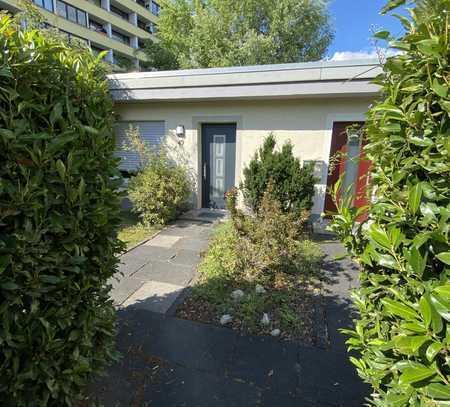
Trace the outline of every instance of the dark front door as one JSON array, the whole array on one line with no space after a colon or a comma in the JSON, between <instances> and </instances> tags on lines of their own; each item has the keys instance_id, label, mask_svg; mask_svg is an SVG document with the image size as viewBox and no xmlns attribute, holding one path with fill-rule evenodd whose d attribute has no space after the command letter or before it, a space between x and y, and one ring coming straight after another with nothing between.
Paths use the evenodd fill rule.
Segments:
<instances>
[{"instance_id":1,"label":"dark front door","mask_svg":"<svg viewBox=\"0 0 450 407\"><path fill-rule=\"evenodd\" d=\"M216 208L221 209L225 208L225 194L230 188L234 186L235 178L235 155L236 133L236 124L202 124L202 177L203 183L202 206L208 208Z\"/></svg>"},{"instance_id":2,"label":"dark front door","mask_svg":"<svg viewBox=\"0 0 450 407\"><path fill-rule=\"evenodd\" d=\"M370 168L370 162L364 156L362 149L365 142L362 138L358 130L365 124L362 122L334 122L333 129L330 153L330 158L333 157L333 167L330 169L327 182L327 191L342 177L341 193L351 194L353 198L352 205L358 208L368 204L367 193L368 176ZM325 200L325 212L336 212L336 207L329 192L327 192ZM348 130L351 125L352 130Z\"/></svg>"}]
</instances>

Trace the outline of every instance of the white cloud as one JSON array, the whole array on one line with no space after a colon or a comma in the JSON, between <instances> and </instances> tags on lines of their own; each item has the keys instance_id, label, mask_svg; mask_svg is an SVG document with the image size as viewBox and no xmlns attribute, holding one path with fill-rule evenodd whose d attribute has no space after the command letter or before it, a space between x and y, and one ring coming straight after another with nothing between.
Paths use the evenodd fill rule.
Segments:
<instances>
[{"instance_id":1,"label":"white cloud","mask_svg":"<svg viewBox=\"0 0 450 407\"><path fill-rule=\"evenodd\" d=\"M398 54L398 51L388 49L384 48L377 49L373 48L369 50L351 51L347 51L335 52L330 60L335 61L357 60L364 59L379 59L380 55L383 59L392 56Z\"/></svg>"}]
</instances>

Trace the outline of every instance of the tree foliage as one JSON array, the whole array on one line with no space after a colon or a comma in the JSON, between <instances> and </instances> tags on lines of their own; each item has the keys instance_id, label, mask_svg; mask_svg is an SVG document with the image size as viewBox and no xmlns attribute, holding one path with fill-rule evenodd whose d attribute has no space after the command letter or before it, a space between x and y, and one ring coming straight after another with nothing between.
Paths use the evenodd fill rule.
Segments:
<instances>
[{"instance_id":1,"label":"tree foliage","mask_svg":"<svg viewBox=\"0 0 450 407\"><path fill-rule=\"evenodd\" d=\"M158 24L158 37L161 47L166 50L166 55L171 55L175 57L178 65L182 68L216 67L295 62L317 60L323 57L333 37L326 5L323 1L297 0L280 0L275 2L270 0L245 0L241 1L229 0L165 0ZM157 62L159 49L147 49L150 59ZM162 64L155 69L164 69L166 64Z\"/></svg>"},{"instance_id":2,"label":"tree foliage","mask_svg":"<svg viewBox=\"0 0 450 407\"><path fill-rule=\"evenodd\" d=\"M419 0L410 11L410 17L399 16L407 34L398 40L392 39L387 31L378 32L375 37L391 40L390 45L404 52L387 60L383 74L375 81L383 87L383 98L371 108L368 116L366 153L372 162L372 179L376 199L369 209L369 219L362 223L355 222L361 211L352 209L344 202L339 203L339 215L335 217L332 229L339 234L348 248L361 265L361 287L353 295L360 315L353 330L348 331L350 348L360 351L360 358L351 358L361 377L373 386L373 404L379 406L442 406L450 404L450 337L449 333L450 309L450 245L449 240L450 218L450 131L449 69L450 43L449 19L450 0ZM386 12L406 2L392 0L385 8Z\"/></svg>"},{"instance_id":3,"label":"tree foliage","mask_svg":"<svg viewBox=\"0 0 450 407\"><path fill-rule=\"evenodd\" d=\"M281 209L285 212L294 212L298 218L302 217L302 212L311 210L313 204L314 190L314 184L318 181L314 175L312 166L309 165L302 167L300 160L293 155L293 147L291 143L287 143L283 145L280 151L276 151L276 142L273 135L269 135L265 140L263 145L255 155L243 172L244 176L244 180L242 186L243 193L246 204L256 212L259 208L270 182L273 188L270 188L270 192L273 196L281 205Z\"/></svg>"},{"instance_id":4,"label":"tree foliage","mask_svg":"<svg viewBox=\"0 0 450 407\"><path fill-rule=\"evenodd\" d=\"M148 57L148 60L144 62L143 60L141 63L141 68L146 71L159 70L174 70L179 69L179 64L174 54L160 42L154 41L152 39L144 40L144 48L141 50L146 53Z\"/></svg>"},{"instance_id":5,"label":"tree foliage","mask_svg":"<svg viewBox=\"0 0 450 407\"><path fill-rule=\"evenodd\" d=\"M0 163L0 396L2 406L69 406L80 393L80 388L114 356L115 313L109 294L108 280L116 271L121 244L115 237L120 220L119 199L118 160L114 157L115 139L112 130L112 104L100 59L95 59L90 51L70 47L61 39L34 29L22 30L19 24L4 14L0 14Z\"/></svg>"}]
</instances>

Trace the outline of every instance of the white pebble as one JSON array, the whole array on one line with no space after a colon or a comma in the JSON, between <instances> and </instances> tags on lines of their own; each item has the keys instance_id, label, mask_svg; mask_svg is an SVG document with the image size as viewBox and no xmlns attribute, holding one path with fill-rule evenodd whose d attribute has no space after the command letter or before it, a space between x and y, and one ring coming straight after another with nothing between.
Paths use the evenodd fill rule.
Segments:
<instances>
[{"instance_id":1,"label":"white pebble","mask_svg":"<svg viewBox=\"0 0 450 407\"><path fill-rule=\"evenodd\" d=\"M261 320L261 324L266 326L270 324L270 319L267 313L264 313L262 318Z\"/></svg>"},{"instance_id":2,"label":"white pebble","mask_svg":"<svg viewBox=\"0 0 450 407\"><path fill-rule=\"evenodd\" d=\"M244 296L244 292L242 290L238 289L236 290L234 290L231 294L231 298L236 301L237 301L241 300Z\"/></svg>"},{"instance_id":3,"label":"white pebble","mask_svg":"<svg viewBox=\"0 0 450 407\"><path fill-rule=\"evenodd\" d=\"M276 337L278 337L279 336L281 332L280 329L275 329L271 331L271 336Z\"/></svg>"},{"instance_id":4,"label":"white pebble","mask_svg":"<svg viewBox=\"0 0 450 407\"><path fill-rule=\"evenodd\" d=\"M233 320L232 316L228 314L224 314L226 315L222 315L222 317L220 319L220 323L221 325L225 325L229 323Z\"/></svg>"}]
</instances>

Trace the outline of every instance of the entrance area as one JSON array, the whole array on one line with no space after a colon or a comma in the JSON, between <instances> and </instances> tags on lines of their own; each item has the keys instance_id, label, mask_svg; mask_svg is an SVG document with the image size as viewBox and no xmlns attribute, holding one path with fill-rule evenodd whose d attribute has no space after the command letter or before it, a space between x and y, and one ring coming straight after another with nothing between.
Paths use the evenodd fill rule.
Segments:
<instances>
[{"instance_id":1,"label":"entrance area","mask_svg":"<svg viewBox=\"0 0 450 407\"><path fill-rule=\"evenodd\" d=\"M235 180L236 133L236 123L225 124L202 124L201 132L202 142L202 208L225 209L225 194L230 188L234 186Z\"/></svg>"},{"instance_id":2,"label":"entrance area","mask_svg":"<svg viewBox=\"0 0 450 407\"><path fill-rule=\"evenodd\" d=\"M341 194L350 194L353 198L352 203L354 207L358 208L368 204L367 187L369 179L368 175L370 167L370 161L365 158L362 149L364 142L360 131L365 122L334 122L333 127L332 138L330 152L330 168L327 181L327 193L325 199L325 212L336 212L336 207L328 190L343 176Z\"/></svg>"}]
</instances>

